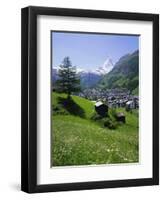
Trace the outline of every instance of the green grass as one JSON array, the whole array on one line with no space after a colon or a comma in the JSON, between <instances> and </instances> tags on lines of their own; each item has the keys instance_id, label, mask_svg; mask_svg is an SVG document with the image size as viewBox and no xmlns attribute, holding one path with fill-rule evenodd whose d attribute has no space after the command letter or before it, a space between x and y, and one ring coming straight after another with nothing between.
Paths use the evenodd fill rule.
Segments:
<instances>
[{"instance_id":1,"label":"green grass","mask_svg":"<svg viewBox=\"0 0 163 200\"><path fill-rule=\"evenodd\" d=\"M54 107L58 106L61 102L61 107L59 108L62 114L68 114L75 115L85 118L89 119L92 115L94 111L94 104L90 101L83 98L76 96L72 96L71 99L70 109L68 105L63 105L67 97L67 95L66 94L62 94L54 93L53 91L52 96L52 103L53 107ZM55 115L55 112L54 113Z\"/></svg>"},{"instance_id":2,"label":"green grass","mask_svg":"<svg viewBox=\"0 0 163 200\"><path fill-rule=\"evenodd\" d=\"M117 111L123 111L126 115L126 124L119 125L117 129L113 130L108 129L103 127L98 123L90 119L94 111L94 104L88 100L75 96L72 97L72 102L78 105L76 108L83 111L84 115L81 116L69 109L63 112L66 109L60 100L66 99L66 95L62 94L52 93L52 103L54 107L61 103L59 109L63 111L56 114L54 110L52 118L52 165L55 166L81 165L119 163L123 163L138 162L138 112L134 111L131 113L126 112L124 109L120 109Z\"/></svg>"}]
</instances>

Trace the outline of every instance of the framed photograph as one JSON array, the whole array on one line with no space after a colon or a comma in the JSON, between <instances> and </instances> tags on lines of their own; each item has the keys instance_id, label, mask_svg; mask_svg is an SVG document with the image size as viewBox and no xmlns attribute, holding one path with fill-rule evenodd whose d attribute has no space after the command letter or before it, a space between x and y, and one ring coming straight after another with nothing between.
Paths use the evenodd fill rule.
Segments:
<instances>
[{"instance_id":1,"label":"framed photograph","mask_svg":"<svg viewBox=\"0 0 163 200\"><path fill-rule=\"evenodd\" d=\"M21 141L22 149L21 186L22 190L29 193L59 191L121 187L159 185L159 15L153 14L119 12L92 10L88 10L42 7L35 7L31 6L22 9L22 107L22 137Z\"/></svg>"}]
</instances>

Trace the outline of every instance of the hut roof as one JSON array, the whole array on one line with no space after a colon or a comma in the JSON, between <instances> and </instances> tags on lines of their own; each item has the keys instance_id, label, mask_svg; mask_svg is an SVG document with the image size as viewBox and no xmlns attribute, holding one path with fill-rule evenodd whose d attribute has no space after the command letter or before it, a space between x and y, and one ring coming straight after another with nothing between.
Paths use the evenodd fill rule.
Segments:
<instances>
[{"instance_id":1,"label":"hut roof","mask_svg":"<svg viewBox=\"0 0 163 200\"><path fill-rule=\"evenodd\" d=\"M122 112L118 112L120 113L117 113L117 117L124 117L126 115Z\"/></svg>"},{"instance_id":2,"label":"hut roof","mask_svg":"<svg viewBox=\"0 0 163 200\"><path fill-rule=\"evenodd\" d=\"M99 101L95 103L95 106L98 107L104 104L100 101Z\"/></svg>"}]
</instances>

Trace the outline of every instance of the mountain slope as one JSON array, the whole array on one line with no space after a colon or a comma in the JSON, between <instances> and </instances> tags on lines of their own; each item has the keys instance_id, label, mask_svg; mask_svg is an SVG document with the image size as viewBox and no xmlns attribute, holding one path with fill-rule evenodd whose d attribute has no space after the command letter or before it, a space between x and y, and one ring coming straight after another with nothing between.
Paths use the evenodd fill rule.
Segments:
<instances>
[{"instance_id":1,"label":"mountain slope","mask_svg":"<svg viewBox=\"0 0 163 200\"><path fill-rule=\"evenodd\" d=\"M128 54L120 58L118 62L116 63L114 67L108 74L104 75L102 79L99 83L99 87L104 88L111 88L109 89L116 88L126 88L135 94L138 94L138 90L139 80L138 75L139 77L139 52L138 50L131 54Z\"/></svg>"},{"instance_id":2,"label":"mountain slope","mask_svg":"<svg viewBox=\"0 0 163 200\"><path fill-rule=\"evenodd\" d=\"M101 79L101 75L98 74L93 72L84 72L80 73L80 84L82 89L94 87L100 80Z\"/></svg>"}]
</instances>

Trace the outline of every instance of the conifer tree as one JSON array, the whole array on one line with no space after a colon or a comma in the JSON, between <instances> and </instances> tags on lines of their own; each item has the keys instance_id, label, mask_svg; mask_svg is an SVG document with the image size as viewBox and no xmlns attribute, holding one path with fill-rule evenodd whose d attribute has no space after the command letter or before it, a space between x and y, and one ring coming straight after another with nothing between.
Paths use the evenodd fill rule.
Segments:
<instances>
[{"instance_id":1,"label":"conifer tree","mask_svg":"<svg viewBox=\"0 0 163 200\"><path fill-rule=\"evenodd\" d=\"M62 64L59 67L59 69L58 74L59 78L56 83L56 88L59 92L63 92L67 94L69 99L72 92L76 92L80 91L80 80L78 76L77 77L76 67L72 65L69 57L65 57L63 60Z\"/></svg>"}]
</instances>

